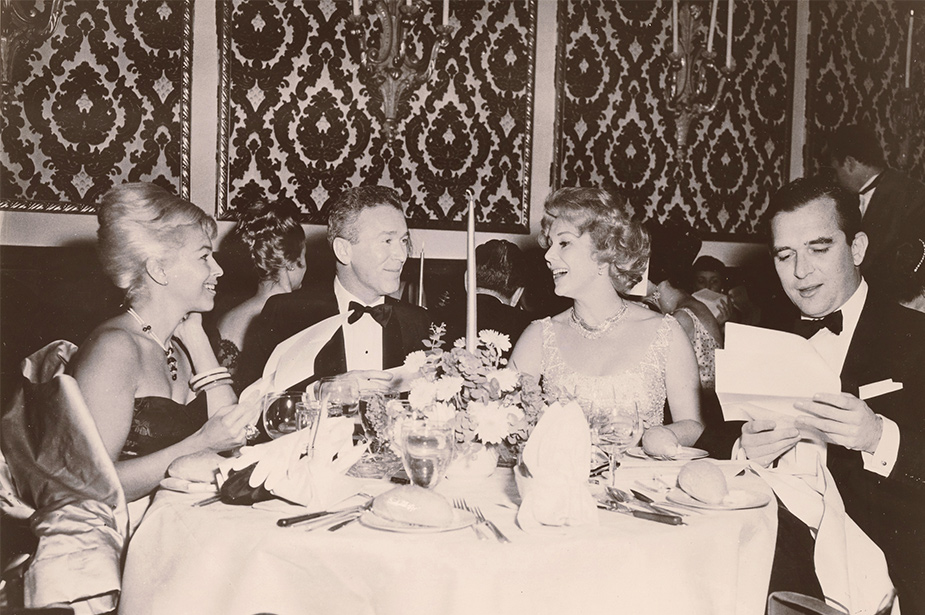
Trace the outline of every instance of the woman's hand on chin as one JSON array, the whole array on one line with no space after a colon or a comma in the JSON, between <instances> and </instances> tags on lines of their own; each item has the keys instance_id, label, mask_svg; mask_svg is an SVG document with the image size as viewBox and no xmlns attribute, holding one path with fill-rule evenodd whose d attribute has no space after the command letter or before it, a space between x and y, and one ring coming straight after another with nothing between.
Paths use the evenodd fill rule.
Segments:
<instances>
[{"instance_id":1,"label":"woman's hand on chin","mask_svg":"<svg viewBox=\"0 0 925 615\"><path fill-rule=\"evenodd\" d=\"M191 341L198 340L199 336L206 336L202 324L202 315L197 312L190 312L178 325L174 331L174 336L186 345Z\"/></svg>"}]
</instances>

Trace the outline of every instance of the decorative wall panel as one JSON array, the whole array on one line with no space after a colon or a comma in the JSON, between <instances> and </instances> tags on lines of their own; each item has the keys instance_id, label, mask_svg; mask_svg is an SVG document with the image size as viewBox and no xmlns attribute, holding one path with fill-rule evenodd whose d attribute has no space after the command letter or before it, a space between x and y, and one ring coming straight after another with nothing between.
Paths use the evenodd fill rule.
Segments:
<instances>
[{"instance_id":1,"label":"decorative wall panel","mask_svg":"<svg viewBox=\"0 0 925 615\"><path fill-rule=\"evenodd\" d=\"M65 2L61 18L51 38L29 55L22 55L13 71L13 96L3 121L0 190L0 208L14 210L93 213L97 199L113 185L131 181L154 181L188 199L189 191L190 101L191 88L192 0L166 1L128 0L124 1L70 0Z\"/></svg>"},{"instance_id":2,"label":"decorative wall panel","mask_svg":"<svg viewBox=\"0 0 925 615\"><path fill-rule=\"evenodd\" d=\"M900 143L908 134L912 140L906 170L909 175L925 181L925 53L925 4L884 0L830 0L810 3L809 72L807 88L808 101L807 140L809 154L805 160L806 173L814 173L827 165L823 153L827 139L839 126L856 123L868 123L879 134L888 165L899 168ZM900 123L898 102L904 83L909 8L914 6L920 7L915 16L910 83L917 113L912 127Z\"/></svg>"},{"instance_id":3,"label":"decorative wall panel","mask_svg":"<svg viewBox=\"0 0 925 615\"><path fill-rule=\"evenodd\" d=\"M558 92L554 186L600 185L624 194L644 220L685 220L705 238L753 238L758 228L770 194L789 178L789 142L796 3L779 0L736 0L734 14L733 55L737 69L713 112L692 125L686 161L679 161L674 143L675 127L665 101L667 54L671 47L671 0L559 0ZM715 49L725 49L725 33L718 26ZM700 44L705 44L707 20L701 19ZM718 22L725 23L725 2L721 2ZM705 14L709 16L709 4L704 2Z\"/></svg>"},{"instance_id":4,"label":"decorative wall panel","mask_svg":"<svg viewBox=\"0 0 925 615\"><path fill-rule=\"evenodd\" d=\"M262 198L293 202L302 210L304 223L326 223L325 203L345 189L357 185L379 184L393 187L401 194L411 226L444 229L464 229L465 191L471 187L477 198L477 227L484 231L529 232L529 196L537 0L450 1L451 40L438 57L434 76L400 102L396 141L390 143L383 137L381 105L361 82L346 23L352 4L341 0L266 1L223 0L219 2L221 91L220 96L218 218L230 219L252 200ZM440 0L430 0L417 31L418 42L431 35L441 12ZM372 14L372 2L363 2L363 13Z\"/></svg>"}]
</instances>

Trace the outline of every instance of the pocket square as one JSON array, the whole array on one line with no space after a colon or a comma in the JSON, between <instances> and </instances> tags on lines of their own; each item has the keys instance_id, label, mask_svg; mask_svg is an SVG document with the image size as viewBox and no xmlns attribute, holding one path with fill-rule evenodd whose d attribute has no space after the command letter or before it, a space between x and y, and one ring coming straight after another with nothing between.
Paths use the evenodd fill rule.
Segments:
<instances>
[{"instance_id":1,"label":"pocket square","mask_svg":"<svg viewBox=\"0 0 925 615\"><path fill-rule=\"evenodd\" d=\"M866 400L903 389L903 384L900 382L894 382L891 378L859 387L859 399Z\"/></svg>"}]
</instances>

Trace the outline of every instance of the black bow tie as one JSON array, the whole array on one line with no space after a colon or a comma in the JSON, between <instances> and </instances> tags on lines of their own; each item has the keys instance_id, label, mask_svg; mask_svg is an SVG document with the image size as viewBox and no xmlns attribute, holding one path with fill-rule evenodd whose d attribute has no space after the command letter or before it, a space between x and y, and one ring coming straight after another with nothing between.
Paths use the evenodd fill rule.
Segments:
<instances>
[{"instance_id":1,"label":"black bow tie","mask_svg":"<svg viewBox=\"0 0 925 615\"><path fill-rule=\"evenodd\" d=\"M864 195L870 192L876 188L882 176L882 174L876 177L871 183L862 189L857 193L860 195Z\"/></svg>"},{"instance_id":2,"label":"black bow tie","mask_svg":"<svg viewBox=\"0 0 925 615\"><path fill-rule=\"evenodd\" d=\"M807 339L810 338L823 328L827 328L837 336L843 331L843 317L842 312L838 310L818 319L801 319L796 323L795 332Z\"/></svg>"},{"instance_id":3,"label":"black bow tie","mask_svg":"<svg viewBox=\"0 0 925 615\"><path fill-rule=\"evenodd\" d=\"M384 327L390 318L392 311L392 306L384 303L374 306L366 306L354 301L350 301L348 307L350 314L347 321L350 325L356 322L362 317L364 313L368 313L377 322Z\"/></svg>"}]
</instances>

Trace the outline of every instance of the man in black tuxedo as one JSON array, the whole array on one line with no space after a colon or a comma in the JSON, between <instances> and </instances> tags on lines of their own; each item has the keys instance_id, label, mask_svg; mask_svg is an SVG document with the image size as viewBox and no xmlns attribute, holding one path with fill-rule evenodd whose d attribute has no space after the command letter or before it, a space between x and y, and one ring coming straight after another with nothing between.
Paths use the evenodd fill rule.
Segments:
<instances>
[{"instance_id":1,"label":"man in black tuxedo","mask_svg":"<svg viewBox=\"0 0 925 615\"><path fill-rule=\"evenodd\" d=\"M784 290L803 315L796 328L831 366L841 374L842 394L819 394L810 402L795 404L810 415L797 419L797 424L819 429L828 443L827 463L851 517L883 551L904 612L925 614L925 420L925 315L881 299L860 275L868 241L863 231L855 195L830 180L816 178L796 180L777 193L770 203L771 251ZM740 444L749 459L768 467L801 439L797 428L777 427L773 421L752 421L742 426ZM787 576L787 566L801 563L812 574L812 539L808 529L783 510L771 589L789 589L811 593L805 588L774 584Z\"/></svg>"},{"instance_id":2,"label":"man in black tuxedo","mask_svg":"<svg viewBox=\"0 0 925 615\"><path fill-rule=\"evenodd\" d=\"M861 228L868 237L869 245L861 270L867 280L875 287L880 288L887 277L895 249L913 229L925 230L925 185L896 170L887 168L879 140L870 126L850 125L839 128L828 141L828 155L838 181L844 188L857 194L862 218Z\"/></svg>"},{"instance_id":3,"label":"man in black tuxedo","mask_svg":"<svg viewBox=\"0 0 925 615\"><path fill-rule=\"evenodd\" d=\"M316 356L313 377L293 388L299 388L321 377L353 372L362 379L370 381L388 380L390 376L382 370L400 366L408 353L424 348L422 341L428 337L430 321L425 310L389 297L399 288L401 272L409 250L410 238L398 193L388 187L366 186L348 190L335 199L329 214L327 238L336 258L336 275L334 280L305 284L295 292L271 297L254 323L240 358L238 370L242 382L249 383L259 378L270 355L278 344L300 331L334 315L351 312L346 322Z\"/></svg>"},{"instance_id":4,"label":"man in black tuxedo","mask_svg":"<svg viewBox=\"0 0 925 615\"><path fill-rule=\"evenodd\" d=\"M531 321L530 315L518 308L517 304L524 292L526 264L524 255L516 245L507 240L491 240L476 247L477 330L491 329L507 335L513 348L523 331ZM447 328L445 340L451 346L456 339L465 336L466 313L464 303L452 302L434 314L434 320L446 322Z\"/></svg>"}]
</instances>

